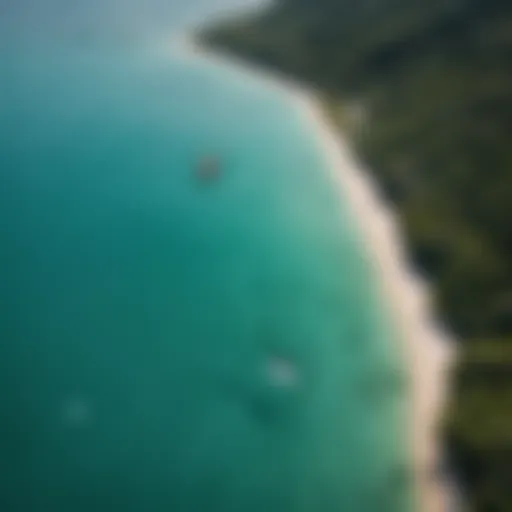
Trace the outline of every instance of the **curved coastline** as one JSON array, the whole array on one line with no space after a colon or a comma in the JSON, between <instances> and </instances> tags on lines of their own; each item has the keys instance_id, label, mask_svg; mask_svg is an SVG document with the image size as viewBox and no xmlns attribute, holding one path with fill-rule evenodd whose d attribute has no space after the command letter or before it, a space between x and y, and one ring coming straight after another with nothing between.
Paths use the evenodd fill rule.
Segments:
<instances>
[{"instance_id":1,"label":"curved coastline","mask_svg":"<svg viewBox=\"0 0 512 512\"><path fill-rule=\"evenodd\" d=\"M340 193L348 203L362 237L364 247L377 279L377 283L395 328L410 385L409 443L412 460L417 508L422 512L439 512L450 509L450 483L433 476L442 463L442 452L437 433L438 422L447 397L450 370L455 356L455 344L449 335L435 320L429 288L426 282L411 268L397 218L393 209L379 194L377 185L371 175L357 159L348 142L330 120L317 93L295 82L254 67L235 57L204 47L191 36L181 36L170 43L171 52L177 57L223 67L229 71L242 72L241 76L250 76L251 82L275 89L293 102L304 116L326 157L332 180L339 187Z\"/></svg>"}]
</instances>

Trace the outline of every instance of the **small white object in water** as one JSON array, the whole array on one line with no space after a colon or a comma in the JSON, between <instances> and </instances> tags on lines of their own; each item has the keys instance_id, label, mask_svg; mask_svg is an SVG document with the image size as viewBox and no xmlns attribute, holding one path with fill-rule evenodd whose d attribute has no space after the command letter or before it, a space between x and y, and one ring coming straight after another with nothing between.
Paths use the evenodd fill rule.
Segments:
<instances>
[{"instance_id":1,"label":"small white object in water","mask_svg":"<svg viewBox=\"0 0 512 512\"><path fill-rule=\"evenodd\" d=\"M266 366L266 370L267 376L271 384L278 387L294 387L298 384L299 378L299 373L296 365L291 360L276 356L272 356L267 359Z\"/></svg>"},{"instance_id":2,"label":"small white object in water","mask_svg":"<svg viewBox=\"0 0 512 512\"><path fill-rule=\"evenodd\" d=\"M90 405L84 400L75 398L67 402L64 407L63 415L65 423L71 426L78 427L84 426L92 420L92 409Z\"/></svg>"}]
</instances>

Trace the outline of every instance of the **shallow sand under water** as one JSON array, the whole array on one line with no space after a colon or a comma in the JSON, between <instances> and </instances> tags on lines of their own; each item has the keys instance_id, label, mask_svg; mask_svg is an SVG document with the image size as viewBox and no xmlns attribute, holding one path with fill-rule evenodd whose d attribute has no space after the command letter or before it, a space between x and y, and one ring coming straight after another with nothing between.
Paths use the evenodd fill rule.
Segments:
<instances>
[{"instance_id":1,"label":"shallow sand under water","mask_svg":"<svg viewBox=\"0 0 512 512\"><path fill-rule=\"evenodd\" d=\"M447 395L449 371L454 359L454 344L449 334L437 323L433 313L429 290L425 282L411 269L397 219L392 207L381 199L376 184L351 151L349 144L331 123L318 96L300 85L254 68L233 57L209 50L189 37L179 37L171 42L171 52L185 59L203 59L216 65L238 69L259 85L270 87L283 94L288 101L292 101L307 120L328 161L333 181L340 188L340 194L348 203L357 225L362 234L367 255L375 273L380 291L387 305L401 344L401 348L410 383L410 434L409 445L412 456L417 496L417 508L423 512L435 512L447 510L450 499L449 483L436 480L433 475L442 462L437 426Z\"/></svg>"}]
</instances>

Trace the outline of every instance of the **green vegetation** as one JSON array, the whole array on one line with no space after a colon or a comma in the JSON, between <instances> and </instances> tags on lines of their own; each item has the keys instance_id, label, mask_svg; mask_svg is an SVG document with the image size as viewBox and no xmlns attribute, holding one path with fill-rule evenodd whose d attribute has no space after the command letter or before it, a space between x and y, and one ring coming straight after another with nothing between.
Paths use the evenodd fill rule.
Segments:
<instances>
[{"instance_id":1,"label":"green vegetation","mask_svg":"<svg viewBox=\"0 0 512 512\"><path fill-rule=\"evenodd\" d=\"M454 392L446 420L447 452L451 455L467 490L471 510L491 512L512 511L512 143L508 143L512 127L512 2L508 0L290 0L278 0L265 10L203 31L202 36L207 43L318 87L326 98L327 109L347 133L399 211L415 265L434 283L439 313L460 339L462 356L454 378Z\"/></svg>"},{"instance_id":2,"label":"green vegetation","mask_svg":"<svg viewBox=\"0 0 512 512\"><path fill-rule=\"evenodd\" d=\"M453 401L446 419L446 435L448 451L452 458L457 464L457 468L470 493L471 510L480 511L512 511L512 475L511 471L512 423L512 339L482 342L475 342L465 347L455 378L455 391Z\"/></svg>"}]
</instances>

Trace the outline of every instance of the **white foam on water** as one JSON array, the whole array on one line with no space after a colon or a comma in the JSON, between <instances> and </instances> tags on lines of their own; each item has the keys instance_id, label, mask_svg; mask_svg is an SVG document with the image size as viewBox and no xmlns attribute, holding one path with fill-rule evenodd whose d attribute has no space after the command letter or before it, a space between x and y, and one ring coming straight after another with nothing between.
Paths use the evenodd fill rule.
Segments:
<instances>
[{"instance_id":1,"label":"white foam on water","mask_svg":"<svg viewBox=\"0 0 512 512\"><path fill-rule=\"evenodd\" d=\"M280 387L291 388L296 386L300 379L299 371L296 365L293 361L280 357L272 356L268 358L266 365L266 374L269 381L273 386Z\"/></svg>"}]
</instances>

